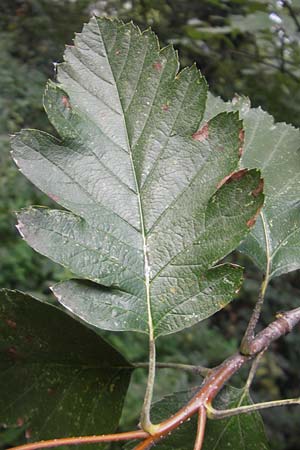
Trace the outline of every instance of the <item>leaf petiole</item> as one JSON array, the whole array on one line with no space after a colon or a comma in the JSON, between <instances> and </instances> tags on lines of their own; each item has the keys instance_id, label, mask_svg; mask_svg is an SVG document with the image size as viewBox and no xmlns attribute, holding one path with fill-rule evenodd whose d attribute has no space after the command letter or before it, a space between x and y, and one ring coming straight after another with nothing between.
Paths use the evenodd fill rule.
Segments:
<instances>
[{"instance_id":1,"label":"leaf petiole","mask_svg":"<svg viewBox=\"0 0 300 450\"><path fill-rule=\"evenodd\" d=\"M207 405L207 417L210 419L223 419L229 417L235 416L235 415L251 413L260 410L275 407L300 404L300 398L290 398L292 399L287 399L271 401L242 406L235 408L223 410L218 410L214 408L210 405Z\"/></svg>"},{"instance_id":2,"label":"leaf petiole","mask_svg":"<svg viewBox=\"0 0 300 450\"><path fill-rule=\"evenodd\" d=\"M197 365L191 365L179 363L165 362L156 362L156 369L170 369L181 370L185 371L198 375L207 376L210 372L211 374L212 369L203 366ZM133 366L135 368L148 368L150 363L146 362L142 362L140 363L134 363Z\"/></svg>"},{"instance_id":3,"label":"leaf petiole","mask_svg":"<svg viewBox=\"0 0 300 450\"><path fill-rule=\"evenodd\" d=\"M249 354L250 349L250 345L255 335L255 329L260 317L264 301L266 291L269 283L270 275L271 260L270 253L270 247L267 230L267 222L263 212L261 212L260 215L262 222L264 233L266 249L266 271L261 286L257 302L253 311L250 319L244 336L241 343L240 350L245 355Z\"/></svg>"}]
</instances>

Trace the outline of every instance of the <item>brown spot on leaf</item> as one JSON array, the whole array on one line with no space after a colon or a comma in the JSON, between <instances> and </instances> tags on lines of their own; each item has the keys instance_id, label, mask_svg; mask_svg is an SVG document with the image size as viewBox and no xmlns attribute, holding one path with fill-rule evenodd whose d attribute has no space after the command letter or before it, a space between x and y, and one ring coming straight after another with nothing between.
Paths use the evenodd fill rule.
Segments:
<instances>
[{"instance_id":1,"label":"brown spot on leaf","mask_svg":"<svg viewBox=\"0 0 300 450\"><path fill-rule=\"evenodd\" d=\"M12 320L8 319L7 318L6 323L10 328L15 329L17 326L16 322Z\"/></svg>"},{"instance_id":2,"label":"brown spot on leaf","mask_svg":"<svg viewBox=\"0 0 300 450\"><path fill-rule=\"evenodd\" d=\"M32 430L28 428L25 432L25 437L26 439L30 439L32 435Z\"/></svg>"},{"instance_id":3,"label":"brown spot on leaf","mask_svg":"<svg viewBox=\"0 0 300 450\"><path fill-rule=\"evenodd\" d=\"M17 426L22 427L24 424L24 419L20 417L20 418L17 419Z\"/></svg>"},{"instance_id":4,"label":"brown spot on leaf","mask_svg":"<svg viewBox=\"0 0 300 450\"><path fill-rule=\"evenodd\" d=\"M19 355L16 348L12 346L13 347L8 348L7 351L10 357L14 360L18 359L19 357Z\"/></svg>"},{"instance_id":5,"label":"brown spot on leaf","mask_svg":"<svg viewBox=\"0 0 300 450\"><path fill-rule=\"evenodd\" d=\"M202 128L193 134L192 137L193 139L198 141L201 142L207 139L209 135L209 129L208 124L205 124Z\"/></svg>"},{"instance_id":6,"label":"brown spot on leaf","mask_svg":"<svg viewBox=\"0 0 300 450\"><path fill-rule=\"evenodd\" d=\"M257 211L254 216L250 219L248 220L246 224L248 228L252 228L255 225L257 218L259 215L262 208L262 205Z\"/></svg>"},{"instance_id":7,"label":"brown spot on leaf","mask_svg":"<svg viewBox=\"0 0 300 450\"><path fill-rule=\"evenodd\" d=\"M48 194L50 198L56 202L59 200L59 197L55 195L50 193L51 194Z\"/></svg>"},{"instance_id":8,"label":"brown spot on leaf","mask_svg":"<svg viewBox=\"0 0 300 450\"><path fill-rule=\"evenodd\" d=\"M162 68L162 64L158 61L153 64L153 68L157 71L160 72Z\"/></svg>"},{"instance_id":9,"label":"brown spot on leaf","mask_svg":"<svg viewBox=\"0 0 300 450\"><path fill-rule=\"evenodd\" d=\"M169 111L169 105L165 104L162 105L162 110L166 112Z\"/></svg>"},{"instance_id":10,"label":"brown spot on leaf","mask_svg":"<svg viewBox=\"0 0 300 450\"><path fill-rule=\"evenodd\" d=\"M241 144L244 144L245 132L245 130L244 129L240 129L239 134L239 140Z\"/></svg>"},{"instance_id":11,"label":"brown spot on leaf","mask_svg":"<svg viewBox=\"0 0 300 450\"><path fill-rule=\"evenodd\" d=\"M234 172L230 173L229 175L225 177L218 183L217 188L218 189L226 183L229 183L233 181L240 180L248 171L248 169L241 169L241 170Z\"/></svg>"},{"instance_id":12,"label":"brown spot on leaf","mask_svg":"<svg viewBox=\"0 0 300 450\"><path fill-rule=\"evenodd\" d=\"M255 215L254 217L248 220L246 224L248 228L251 228L255 225L257 217Z\"/></svg>"},{"instance_id":13,"label":"brown spot on leaf","mask_svg":"<svg viewBox=\"0 0 300 450\"><path fill-rule=\"evenodd\" d=\"M57 391L58 390L53 387L50 388L48 388L47 391L48 395L49 395L51 396L56 394Z\"/></svg>"},{"instance_id":14,"label":"brown spot on leaf","mask_svg":"<svg viewBox=\"0 0 300 450\"><path fill-rule=\"evenodd\" d=\"M239 158L241 158L243 153L244 145L245 132L244 129L241 129L239 133L239 139L240 145L238 151Z\"/></svg>"},{"instance_id":15,"label":"brown spot on leaf","mask_svg":"<svg viewBox=\"0 0 300 450\"><path fill-rule=\"evenodd\" d=\"M260 179L257 188L254 189L251 194L255 197L257 197L263 190L264 184L264 180L262 179Z\"/></svg>"},{"instance_id":16,"label":"brown spot on leaf","mask_svg":"<svg viewBox=\"0 0 300 450\"><path fill-rule=\"evenodd\" d=\"M67 96L63 95L65 96L62 96L62 103L65 108L70 109L71 109L71 105Z\"/></svg>"}]
</instances>

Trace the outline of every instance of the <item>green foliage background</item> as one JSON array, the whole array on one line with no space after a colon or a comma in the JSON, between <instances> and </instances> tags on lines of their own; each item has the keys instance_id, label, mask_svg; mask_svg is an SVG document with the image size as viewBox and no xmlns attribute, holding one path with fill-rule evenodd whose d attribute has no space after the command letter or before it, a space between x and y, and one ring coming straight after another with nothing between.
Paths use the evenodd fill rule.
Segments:
<instances>
[{"instance_id":1,"label":"green foliage background","mask_svg":"<svg viewBox=\"0 0 300 450\"><path fill-rule=\"evenodd\" d=\"M71 44L74 31L80 31L82 24L93 14L117 15L124 20L132 20L143 29L150 25L164 44L172 41L179 52L183 66L196 61L214 93L228 100L236 93L249 95L254 106L260 105L274 116L277 121L285 121L300 127L300 24L300 2L252 0L189 0L134 0L130 1L106 0L1 0L0 20L0 287L14 288L49 296L49 285L65 277L64 270L31 250L16 233L14 211L31 204L49 205L49 201L18 172L10 158L9 136L24 127L39 128L53 133L42 107L42 94L48 77L55 79L55 62L61 59L65 43ZM260 276L248 261L236 254L231 259L247 266L246 279L240 298L210 320L179 335L165 338L158 343L159 360L208 365L217 364L235 349L245 328L251 307L256 299ZM263 359L255 384L255 400L299 396L300 350L300 334L294 333L275 345ZM298 441L299 411L295 408L265 412L272 450L296 450L300 448ZM269 289L263 319L267 324L277 311L299 306L300 290L298 274L293 273L288 276L275 279ZM130 333L123 335L102 333L122 350L130 360L143 361L147 359L147 346L143 337ZM121 425L126 428L136 421L144 390L145 374L141 369L134 374ZM163 369L158 375L156 397L195 385L201 381L189 375ZM6 431L2 436L3 447L17 440L22 429Z\"/></svg>"}]
</instances>

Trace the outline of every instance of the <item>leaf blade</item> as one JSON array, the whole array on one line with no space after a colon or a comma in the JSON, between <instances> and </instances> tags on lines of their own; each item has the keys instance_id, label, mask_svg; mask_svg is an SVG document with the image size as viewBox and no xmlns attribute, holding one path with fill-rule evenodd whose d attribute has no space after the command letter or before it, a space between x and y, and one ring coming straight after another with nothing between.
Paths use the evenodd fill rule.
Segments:
<instances>
[{"instance_id":1,"label":"leaf blade","mask_svg":"<svg viewBox=\"0 0 300 450\"><path fill-rule=\"evenodd\" d=\"M270 115L259 108L250 108L249 100L245 98L238 98L233 102L224 103L221 99L209 96L207 112L207 118L222 111L239 110L244 123L245 131L245 139L241 163L242 167L257 167L261 169L265 184L265 191L266 197L264 206L255 227L242 245L241 250L253 259L258 266L263 272L267 272L270 279L293 270L299 269L300 265L299 251L300 225L300 212L298 204L300 195L299 182L300 157L299 152L300 133L293 126L283 123L275 123Z\"/></svg>"},{"instance_id":2,"label":"leaf blade","mask_svg":"<svg viewBox=\"0 0 300 450\"><path fill-rule=\"evenodd\" d=\"M95 333L65 314L62 310L16 291L1 290L0 314L1 320L1 404L0 421L12 426L22 423L27 425L27 436L30 441L76 435L112 432L117 426L129 381L130 367L120 354ZM111 411L107 415L107 408Z\"/></svg>"},{"instance_id":3,"label":"leaf blade","mask_svg":"<svg viewBox=\"0 0 300 450\"><path fill-rule=\"evenodd\" d=\"M45 94L44 103L50 120L61 136L61 141L38 131L26 130L13 139L13 155L24 174L69 212L34 209L20 212L20 228L25 238L35 249L72 270L76 276L98 284L73 281L54 289L64 306L90 323L105 324L106 329L136 329L153 335L156 323L160 324L160 335L169 332L170 328L162 329L167 304L175 308L184 302L181 292L174 294L174 282L178 282L187 299L192 296L202 296L199 279L238 244L249 230L245 225L255 214L263 201L260 195L249 209L247 193L240 201L240 221L232 217L222 231L233 238L219 249L215 246L212 256L203 264L200 248L207 246L207 239L215 239L213 230L205 232L205 217L211 201L221 182L238 168L239 133L241 125L236 113L221 114L209 121L202 130L197 130L204 112L207 89L206 82L194 66L178 73L178 58L172 46L160 50L156 36L149 29L143 33L134 25L106 19L93 18L75 38L74 46L66 49L65 62L58 67L58 84L49 83ZM190 246L198 269L197 274L191 267L182 278L175 266L178 253L178 265ZM217 297L212 299L210 313L214 313L228 300L229 292L225 288L223 302ZM122 320L109 319L108 311L114 312L113 301L122 306ZM208 317L207 305L195 302L195 317ZM188 312L173 332L195 323ZM232 298L239 287L236 277L231 290ZM72 302L65 289L70 286L76 300ZM141 314L140 324L136 326L135 306ZM243 186L249 194L254 178ZM102 321L92 315L102 317L102 307L106 310ZM236 190L242 189L243 180L236 184ZM215 209L214 218L221 217ZM198 246L198 255L193 246Z\"/></svg>"}]
</instances>

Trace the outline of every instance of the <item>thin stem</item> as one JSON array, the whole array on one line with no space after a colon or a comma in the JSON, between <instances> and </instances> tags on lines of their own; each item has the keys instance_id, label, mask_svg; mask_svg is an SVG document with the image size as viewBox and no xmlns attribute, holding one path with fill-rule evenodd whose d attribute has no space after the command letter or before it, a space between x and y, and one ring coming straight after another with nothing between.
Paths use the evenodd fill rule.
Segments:
<instances>
[{"instance_id":1,"label":"thin stem","mask_svg":"<svg viewBox=\"0 0 300 450\"><path fill-rule=\"evenodd\" d=\"M255 333L255 329L260 316L264 301L265 292L268 284L268 280L267 276L265 276L261 285L261 287L257 302L250 318L244 337L243 337L240 349L243 354L249 354L249 345L252 341L254 337Z\"/></svg>"},{"instance_id":2,"label":"thin stem","mask_svg":"<svg viewBox=\"0 0 300 450\"><path fill-rule=\"evenodd\" d=\"M207 408L207 414L210 419L221 419L241 414L253 413L254 412L263 409L297 404L300 405L300 398L293 398L291 399L287 399L271 401L254 404L250 405L240 406L236 408L221 410L214 409L210 404Z\"/></svg>"},{"instance_id":3,"label":"thin stem","mask_svg":"<svg viewBox=\"0 0 300 450\"><path fill-rule=\"evenodd\" d=\"M279 34L280 48L280 69L282 73L285 73L285 59L284 55L285 49L285 39L286 35L285 34L284 29L281 28L282 33L283 31L283 36L280 36Z\"/></svg>"},{"instance_id":4,"label":"thin stem","mask_svg":"<svg viewBox=\"0 0 300 450\"><path fill-rule=\"evenodd\" d=\"M290 3L286 0L283 0L283 4L288 10L291 17L294 21L295 24L297 28L298 33L300 30L300 23L296 14L293 8Z\"/></svg>"},{"instance_id":5,"label":"thin stem","mask_svg":"<svg viewBox=\"0 0 300 450\"><path fill-rule=\"evenodd\" d=\"M155 444L155 442L152 437L149 437L135 447L134 448L133 450L148 450L152 448Z\"/></svg>"},{"instance_id":6,"label":"thin stem","mask_svg":"<svg viewBox=\"0 0 300 450\"><path fill-rule=\"evenodd\" d=\"M155 380L156 358L156 353L155 340L150 337L149 342L149 356L148 373L148 377L147 384L141 416L140 421L141 428L151 434L154 434L156 430L156 425L152 424L150 414L154 385Z\"/></svg>"},{"instance_id":7,"label":"thin stem","mask_svg":"<svg viewBox=\"0 0 300 450\"><path fill-rule=\"evenodd\" d=\"M195 365L191 365L178 363L166 362L156 362L156 368L159 369L173 369L186 371L198 375L207 376L212 370L212 369L201 366ZM149 363L144 362L146 363L140 362L142 363L135 363L133 364L134 368L147 368L149 367Z\"/></svg>"},{"instance_id":8,"label":"thin stem","mask_svg":"<svg viewBox=\"0 0 300 450\"><path fill-rule=\"evenodd\" d=\"M60 446L73 445L88 444L92 444L106 442L110 442L123 441L135 439L146 439L149 434L141 430L132 431L123 433L93 436L74 437L48 440L47 440L34 443L30 443L14 447L10 450L34 450L46 448L51 448Z\"/></svg>"},{"instance_id":9,"label":"thin stem","mask_svg":"<svg viewBox=\"0 0 300 450\"><path fill-rule=\"evenodd\" d=\"M203 405L199 410L198 415L198 420L197 431L196 440L194 446L194 450L201 450L203 445L205 432L206 424L206 420L207 416L206 409Z\"/></svg>"},{"instance_id":10,"label":"thin stem","mask_svg":"<svg viewBox=\"0 0 300 450\"><path fill-rule=\"evenodd\" d=\"M222 388L227 381L238 371L240 367L252 358L251 356L245 356L237 353L227 359L219 366L212 370L211 374L206 378L199 391L191 400L173 415L164 421L157 425L157 430L155 434L146 438L143 442L136 446L134 450L147 450L157 443L199 411L200 408L210 403Z\"/></svg>"},{"instance_id":11,"label":"thin stem","mask_svg":"<svg viewBox=\"0 0 300 450\"><path fill-rule=\"evenodd\" d=\"M264 66L273 68L279 70L279 66L263 59L263 56L257 57L257 56L247 52L238 51L236 50L228 49L228 52L239 55L249 58L251 58L258 63L264 65ZM299 82L299 78L297 76L296 77L292 71L285 69L285 74L289 76L294 81L298 83ZM287 64L293 65L287 61L286 61L286 65ZM269 57L266 54L265 58Z\"/></svg>"},{"instance_id":12,"label":"thin stem","mask_svg":"<svg viewBox=\"0 0 300 450\"><path fill-rule=\"evenodd\" d=\"M213 369L211 373L205 380L197 394L185 405L172 416L158 425L155 435L150 436L133 450L147 450L195 414L202 405L209 408L213 400L220 391L224 385L246 362L250 361L259 353L263 350L269 347L271 343L275 340L291 331L300 321L300 307L294 309L277 316L276 320L258 334L252 342L249 355L244 355L238 352L225 360L221 365Z\"/></svg>"},{"instance_id":13,"label":"thin stem","mask_svg":"<svg viewBox=\"0 0 300 450\"><path fill-rule=\"evenodd\" d=\"M164 438L171 432L195 414L199 412L200 408L205 408L208 416L216 414L224 414L224 411L216 411L211 406L212 402L227 381L246 363L250 361L259 353L270 346L272 342L290 332L300 321L300 307L283 313L278 314L275 320L259 333L254 338L249 349L251 353L248 355L244 355L239 352L224 360L222 364L211 371L202 384L199 390L190 401L169 418L157 425L152 425L155 429L152 435L144 431L135 431L124 433L103 436L91 436L75 438L69 438L47 441L43 441L18 447L10 450L32 450L49 447L54 447L62 445L70 445L86 443L108 442L115 441L137 439L145 439L142 443L135 447L135 450L147 450ZM281 406L289 404L300 404L300 399L288 399L254 405L244 406L230 410L225 410L226 415L233 415L276 406Z\"/></svg>"},{"instance_id":14,"label":"thin stem","mask_svg":"<svg viewBox=\"0 0 300 450\"><path fill-rule=\"evenodd\" d=\"M266 272L261 285L259 296L254 309L251 316L244 336L241 344L240 349L243 354L249 354L249 349L250 345L254 338L255 333L255 329L260 317L264 301L266 291L268 286L270 273L270 260L271 262L270 253L270 247L268 238L267 227L267 223L265 220L263 212L260 213L264 232L266 248Z\"/></svg>"},{"instance_id":15,"label":"thin stem","mask_svg":"<svg viewBox=\"0 0 300 450\"><path fill-rule=\"evenodd\" d=\"M254 360L251 366L248 377L246 383L244 387L243 393L241 397L239 402L238 407L241 406L242 403L246 395L249 393L250 387L252 383L256 373L258 367L260 363L262 357L265 351L264 349L263 351L258 354Z\"/></svg>"}]
</instances>

